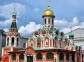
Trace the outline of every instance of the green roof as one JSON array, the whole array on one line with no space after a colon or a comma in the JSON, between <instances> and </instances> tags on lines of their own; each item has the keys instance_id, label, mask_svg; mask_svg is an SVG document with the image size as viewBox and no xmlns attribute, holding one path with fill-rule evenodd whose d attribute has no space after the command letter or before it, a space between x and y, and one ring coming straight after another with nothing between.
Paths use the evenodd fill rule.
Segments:
<instances>
[{"instance_id":1,"label":"green roof","mask_svg":"<svg viewBox=\"0 0 84 62\"><path fill-rule=\"evenodd\" d=\"M70 34L69 37L70 38L74 38L74 34Z\"/></svg>"},{"instance_id":2,"label":"green roof","mask_svg":"<svg viewBox=\"0 0 84 62\"><path fill-rule=\"evenodd\" d=\"M12 28L17 28L16 22L12 22L11 27Z\"/></svg>"}]
</instances>

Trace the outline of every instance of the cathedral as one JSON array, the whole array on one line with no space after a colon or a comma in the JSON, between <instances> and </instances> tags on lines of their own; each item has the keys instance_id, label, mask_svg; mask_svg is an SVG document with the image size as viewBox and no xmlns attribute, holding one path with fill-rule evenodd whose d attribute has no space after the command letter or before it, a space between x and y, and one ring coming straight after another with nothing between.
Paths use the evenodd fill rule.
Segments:
<instances>
[{"instance_id":1,"label":"cathedral","mask_svg":"<svg viewBox=\"0 0 84 62\"><path fill-rule=\"evenodd\" d=\"M31 37L29 37L27 41L25 46L27 47L23 48L19 47L19 45L20 39L19 41L20 33L19 35L18 30L16 22L16 12L14 11L12 15L12 22L10 27L9 32L6 33L6 45L2 50L2 62L83 62L82 51L81 47L74 44L74 34L72 33L69 34L69 38L67 38L65 37L63 32L61 32L57 29L54 26L54 20L55 16L53 11L51 10L49 6L44 10L44 11L42 15L43 21L43 27L34 32L33 33Z\"/></svg>"}]
</instances>

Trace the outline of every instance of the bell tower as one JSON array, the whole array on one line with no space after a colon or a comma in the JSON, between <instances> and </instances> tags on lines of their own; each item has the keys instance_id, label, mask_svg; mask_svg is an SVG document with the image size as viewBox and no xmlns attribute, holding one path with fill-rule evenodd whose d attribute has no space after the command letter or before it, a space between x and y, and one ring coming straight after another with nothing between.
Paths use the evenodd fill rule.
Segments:
<instances>
[{"instance_id":1,"label":"bell tower","mask_svg":"<svg viewBox=\"0 0 84 62\"><path fill-rule=\"evenodd\" d=\"M7 46L12 47L18 47L19 45L19 35L16 22L16 14L15 9L12 15L12 21L9 31L6 35L6 48Z\"/></svg>"},{"instance_id":2,"label":"bell tower","mask_svg":"<svg viewBox=\"0 0 84 62\"><path fill-rule=\"evenodd\" d=\"M2 47L2 62L10 62L12 56L11 55L9 52L17 51L18 50L23 49L19 47L19 42L20 34L18 32L16 21L16 14L15 9L12 15L12 20L11 25L9 30L10 31L6 33L6 45L3 49ZM7 61L4 60L8 59L7 60Z\"/></svg>"},{"instance_id":3,"label":"bell tower","mask_svg":"<svg viewBox=\"0 0 84 62\"><path fill-rule=\"evenodd\" d=\"M42 16L43 20L43 29L50 29L48 30L53 29L54 25L54 20L55 16L52 10L50 9L49 4L49 0L48 1L47 9L45 10L44 11Z\"/></svg>"}]
</instances>

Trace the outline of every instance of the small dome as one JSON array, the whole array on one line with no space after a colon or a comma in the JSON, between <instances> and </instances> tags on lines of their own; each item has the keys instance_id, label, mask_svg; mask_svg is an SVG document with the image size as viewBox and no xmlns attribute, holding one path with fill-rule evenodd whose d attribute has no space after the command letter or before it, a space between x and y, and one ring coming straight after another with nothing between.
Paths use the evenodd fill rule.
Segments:
<instances>
[{"instance_id":1,"label":"small dome","mask_svg":"<svg viewBox=\"0 0 84 62\"><path fill-rule=\"evenodd\" d=\"M70 34L69 37L70 38L74 38L74 34Z\"/></svg>"},{"instance_id":2,"label":"small dome","mask_svg":"<svg viewBox=\"0 0 84 62\"><path fill-rule=\"evenodd\" d=\"M55 17L53 11L49 8L47 8L43 13L43 17L48 16Z\"/></svg>"}]
</instances>

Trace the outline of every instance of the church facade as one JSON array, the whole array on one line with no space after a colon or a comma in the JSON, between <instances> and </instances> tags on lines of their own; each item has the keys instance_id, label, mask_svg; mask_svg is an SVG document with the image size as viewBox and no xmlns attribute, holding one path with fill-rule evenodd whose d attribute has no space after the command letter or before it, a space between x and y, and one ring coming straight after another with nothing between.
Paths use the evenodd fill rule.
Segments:
<instances>
[{"instance_id":1,"label":"church facade","mask_svg":"<svg viewBox=\"0 0 84 62\"><path fill-rule=\"evenodd\" d=\"M69 35L69 39L67 39L64 35L64 33L59 31L58 29L54 28L54 20L55 16L53 11L48 7L46 10L45 9L42 16L43 20L43 28L41 29L39 29L32 34L32 37L29 37L27 41L25 46L27 47L25 48L23 48L19 47L19 40L20 34L18 32L16 21L16 13L14 12L12 16L12 23L8 33L6 33L6 48L5 46L2 50L2 62L83 62L82 55L82 51L80 46L78 46L74 45L74 35L72 34Z\"/></svg>"}]
</instances>

